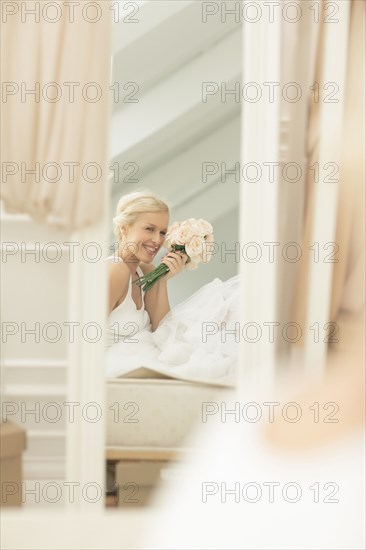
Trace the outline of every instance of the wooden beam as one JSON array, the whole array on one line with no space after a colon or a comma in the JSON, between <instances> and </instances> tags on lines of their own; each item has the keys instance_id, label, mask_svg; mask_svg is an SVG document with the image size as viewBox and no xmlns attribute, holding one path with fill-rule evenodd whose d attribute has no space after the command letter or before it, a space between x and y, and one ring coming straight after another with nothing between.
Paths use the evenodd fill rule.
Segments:
<instances>
[{"instance_id":1,"label":"wooden beam","mask_svg":"<svg viewBox=\"0 0 366 550\"><path fill-rule=\"evenodd\" d=\"M125 460L133 460L156 461L165 461L178 460L180 457L180 449L162 448L131 448L111 447L107 447L105 454L106 460L114 461Z\"/></svg>"}]
</instances>

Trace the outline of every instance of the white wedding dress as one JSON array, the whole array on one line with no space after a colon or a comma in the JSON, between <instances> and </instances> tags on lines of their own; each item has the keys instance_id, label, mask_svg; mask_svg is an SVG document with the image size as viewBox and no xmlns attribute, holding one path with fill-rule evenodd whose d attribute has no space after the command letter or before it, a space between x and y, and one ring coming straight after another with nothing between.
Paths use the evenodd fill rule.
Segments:
<instances>
[{"instance_id":1,"label":"white wedding dress","mask_svg":"<svg viewBox=\"0 0 366 550\"><path fill-rule=\"evenodd\" d=\"M150 506L135 548L157 550L224 550L228 549L245 550L360 550L365 548L365 445L364 428L355 429L329 443L297 453L275 448L266 442L264 434L265 423L235 422L232 417L226 424L219 416L209 424L197 423L197 430L185 444L192 452L183 463L173 461L164 473L165 479ZM240 396L238 401L247 402L253 399Z\"/></svg>"},{"instance_id":2,"label":"white wedding dress","mask_svg":"<svg viewBox=\"0 0 366 550\"><path fill-rule=\"evenodd\" d=\"M151 332L151 325L148 313L145 309L138 310L131 294L132 279L125 300L111 312L107 322L107 337L106 366L108 378L120 377L142 367L169 376L185 380L231 385L235 383L235 369L239 346L239 337L232 332L235 328L235 324L239 319L239 276L237 275L224 282L216 278L201 288L186 300L171 309L161 322L155 332ZM142 271L138 268L140 276Z\"/></svg>"}]
</instances>

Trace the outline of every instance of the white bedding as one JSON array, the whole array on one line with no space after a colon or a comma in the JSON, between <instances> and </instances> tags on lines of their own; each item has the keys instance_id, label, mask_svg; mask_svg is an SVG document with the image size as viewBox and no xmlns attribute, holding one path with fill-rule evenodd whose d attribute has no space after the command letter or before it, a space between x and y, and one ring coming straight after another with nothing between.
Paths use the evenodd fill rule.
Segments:
<instances>
[{"instance_id":1,"label":"white bedding","mask_svg":"<svg viewBox=\"0 0 366 550\"><path fill-rule=\"evenodd\" d=\"M238 331L239 322L239 277L235 276L224 282L217 278L201 288L187 300L176 306L166 315L154 333L148 328L137 331L133 331L133 322L123 326L129 328L130 336L114 343L106 352L106 360L107 378L117 378L143 367L176 379L206 383L214 383L230 386L235 384L237 362L240 338Z\"/></svg>"}]
</instances>

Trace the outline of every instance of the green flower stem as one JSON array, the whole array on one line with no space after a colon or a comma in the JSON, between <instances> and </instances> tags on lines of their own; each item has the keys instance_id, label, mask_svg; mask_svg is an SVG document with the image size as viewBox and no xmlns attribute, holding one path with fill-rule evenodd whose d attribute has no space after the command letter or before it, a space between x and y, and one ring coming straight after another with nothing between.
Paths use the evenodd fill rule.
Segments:
<instances>
[{"instance_id":1,"label":"green flower stem","mask_svg":"<svg viewBox=\"0 0 366 550\"><path fill-rule=\"evenodd\" d=\"M145 292L152 288L152 286L156 283L159 278L163 276L169 271L169 267L166 264L162 263L149 273L133 281L135 283L145 291ZM173 245L171 251L175 251L180 250L185 253L185 249L184 245ZM190 260L188 258L187 262Z\"/></svg>"},{"instance_id":2,"label":"green flower stem","mask_svg":"<svg viewBox=\"0 0 366 550\"><path fill-rule=\"evenodd\" d=\"M148 274L141 277L132 282L136 283L139 287L143 286L142 287L145 292L149 290L157 281L161 277L166 274L169 270L168 266L162 263L152 271Z\"/></svg>"}]
</instances>

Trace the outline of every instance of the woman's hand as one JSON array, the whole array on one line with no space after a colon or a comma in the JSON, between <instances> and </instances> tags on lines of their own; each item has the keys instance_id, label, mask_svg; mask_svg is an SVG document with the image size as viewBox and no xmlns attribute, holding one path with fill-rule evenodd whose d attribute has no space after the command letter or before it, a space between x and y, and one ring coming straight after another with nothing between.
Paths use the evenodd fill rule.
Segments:
<instances>
[{"instance_id":1,"label":"woman's hand","mask_svg":"<svg viewBox=\"0 0 366 550\"><path fill-rule=\"evenodd\" d=\"M170 252L162 258L161 263L163 263L169 267L169 271L161 278L166 281L173 277L184 269L184 266L188 259L188 256L184 253L180 251L175 252Z\"/></svg>"}]
</instances>

